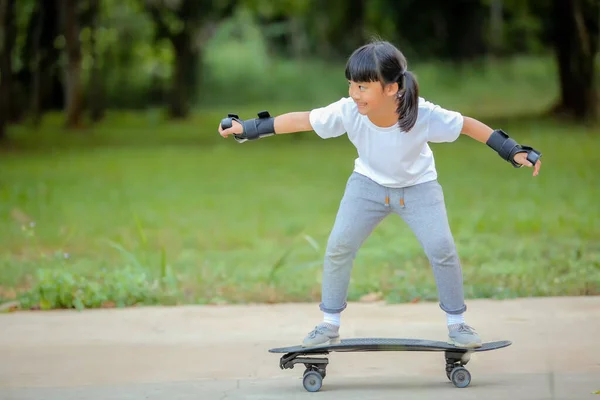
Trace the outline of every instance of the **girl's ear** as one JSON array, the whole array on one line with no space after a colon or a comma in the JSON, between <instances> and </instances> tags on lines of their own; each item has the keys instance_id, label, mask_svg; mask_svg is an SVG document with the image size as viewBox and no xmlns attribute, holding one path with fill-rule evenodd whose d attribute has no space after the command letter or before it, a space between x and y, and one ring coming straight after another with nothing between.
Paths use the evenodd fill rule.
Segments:
<instances>
[{"instance_id":1,"label":"girl's ear","mask_svg":"<svg viewBox=\"0 0 600 400\"><path fill-rule=\"evenodd\" d=\"M395 83L388 84L386 87L385 94L388 96L397 96L399 91L399 87L398 83L394 82Z\"/></svg>"}]
</instances>

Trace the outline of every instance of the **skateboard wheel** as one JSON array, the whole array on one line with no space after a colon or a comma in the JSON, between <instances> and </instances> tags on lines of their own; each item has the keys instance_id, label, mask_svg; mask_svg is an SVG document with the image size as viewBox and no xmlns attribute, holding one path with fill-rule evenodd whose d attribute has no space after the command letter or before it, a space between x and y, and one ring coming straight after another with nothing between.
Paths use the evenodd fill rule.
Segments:
<instances>
[{"instance_id":1,"label":"skateboard wheel","mask_svg":"<svg viewBox=\"0 0 600 400\"><path fill-rule=\"evenodd\" d=\"M322 386L322 376L318 372L310 370L312 371L308 371L304 374L303 381L303 385L305 389L309 392L316 392L320 390Z\"/></svg>"},{"instance_id":2,"label":"skateboard wheel","mask_svg":"<svg viewBox=\"0 0 600 400\"><path fill-rule=\"evenodd\" d=\"M450 374L450 379L454 385L458 388L464 388L469 385L471 380L471 376L467 369L463 367L455 367Z\"/></svg>"}]
</instances>

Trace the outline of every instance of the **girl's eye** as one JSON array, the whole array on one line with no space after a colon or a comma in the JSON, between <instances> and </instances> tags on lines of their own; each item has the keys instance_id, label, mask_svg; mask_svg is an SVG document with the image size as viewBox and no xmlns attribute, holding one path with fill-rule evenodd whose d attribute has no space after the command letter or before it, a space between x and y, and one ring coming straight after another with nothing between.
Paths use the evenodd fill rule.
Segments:
<instances>
[{"instance_id":1,"label":"girl's eye","mask_svg":"<svg viewBox=\"0 0 600 400\"><path fill-rule=\"evenodd\" d=\"M358 85L359 90L361 91L365 91L366 89L366 87L362 85ZM353 84L350 82L348 82L348 85L350 86Z\"/></svg>"}]
</instances>

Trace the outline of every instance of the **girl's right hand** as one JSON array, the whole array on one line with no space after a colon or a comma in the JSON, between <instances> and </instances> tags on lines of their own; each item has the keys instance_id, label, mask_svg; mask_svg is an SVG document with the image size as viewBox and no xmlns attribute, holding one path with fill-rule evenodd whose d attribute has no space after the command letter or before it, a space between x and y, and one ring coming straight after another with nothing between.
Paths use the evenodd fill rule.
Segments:
<instances>
[{"instance_id":1,"label":"girl's right hand","mask_svg":"<svg viewBox=\"0 0 600 400\"><path fill-rule=\"evenodd\" d=\"M243 129L242 125L238 122L232 119L231 121L232 123L232 127L225 129L221 126L221 123L219 123L218 131L221 136L225 138L229 136L234 134L239 135L243 133Z\"/></svg>"}]
</instances>

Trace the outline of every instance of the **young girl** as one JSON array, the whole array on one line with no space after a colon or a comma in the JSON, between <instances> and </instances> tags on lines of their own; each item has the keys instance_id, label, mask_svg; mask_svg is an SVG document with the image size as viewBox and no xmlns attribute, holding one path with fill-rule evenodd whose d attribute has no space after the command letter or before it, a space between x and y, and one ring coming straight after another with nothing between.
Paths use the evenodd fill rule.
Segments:
<instances>
[{"instance_id":1,"label":"young girl","mask_svg":"<svg viewBox=\"0 0 600 400\"><path fill-rule=\"evenodd\" d=\"M355 255L375 227L389 214L396 213L406 222L422 246L432 267L439 298L439 305L446 314L449 343L465 348L480 347L482 342L476 331L464 322L465 308L461 267L448 221L442 189L438 182L433 154L427 142L453 142L463 133L490 147L515 167L534 167L533 176L539 175L541 154L530 147L520 145L501 130L493 130L479 121L445 109L420 98L417 80L407 67L404 55L389 42L375 41L356 49L347 61L345 75L349 85L349 96L324 107L305 112L294 112L272 117L265 111L258 114L259 118L243 121L233 114L222 120L218 130L223 137L233 136L240 142L281 134L314 130L321 138L332 138L346 133L358 152L353 171L349 178L325 251L320 309L325 317L304 339L302 345L307 347L339 342L340 314L346 308L347 293Z\"/></svg>"}]
</instances>

